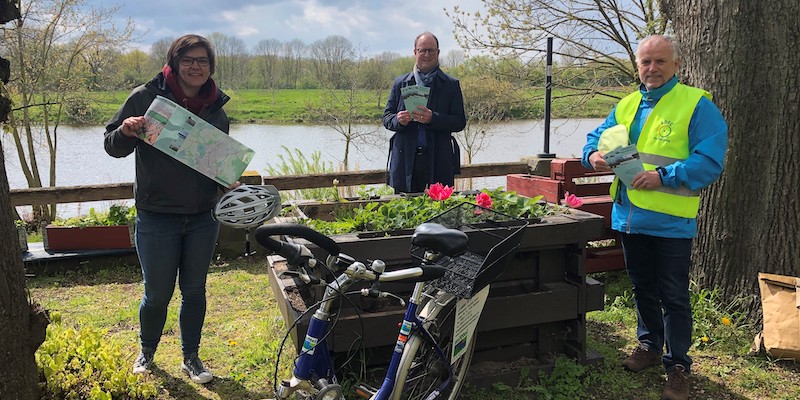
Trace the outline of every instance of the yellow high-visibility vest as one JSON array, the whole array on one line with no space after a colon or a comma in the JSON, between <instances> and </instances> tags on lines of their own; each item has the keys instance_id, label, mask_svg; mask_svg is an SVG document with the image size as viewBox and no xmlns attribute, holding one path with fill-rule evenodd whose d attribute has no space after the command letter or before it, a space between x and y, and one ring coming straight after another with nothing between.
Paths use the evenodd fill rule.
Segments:
<instances>
[{"instance_id":1,"label":"yellow high-visibility vest","mask_svg":"<svg viewBox=\"0 0 800 400\"><path fill-rule=\"evenodd\" d=\"M704 90L677 83L675 87L661 98L651 112L643 127L636 146L641 160L646 171L687 159L689 155L689 140L688 133L689 123L696 106L703 96L711 99L711 94ZM699 192L684 187L678 188L662 187L655 190L637 190L627 187L627 193L630 200L637 207L670 215L687 218L696 218L700 203ZM616 123L626 126L629 131L643 96L639 90L621 99L615 110ZM615 178L609 190L613 200L616 196L619 180Z\"/></svg>"}]
</instances>

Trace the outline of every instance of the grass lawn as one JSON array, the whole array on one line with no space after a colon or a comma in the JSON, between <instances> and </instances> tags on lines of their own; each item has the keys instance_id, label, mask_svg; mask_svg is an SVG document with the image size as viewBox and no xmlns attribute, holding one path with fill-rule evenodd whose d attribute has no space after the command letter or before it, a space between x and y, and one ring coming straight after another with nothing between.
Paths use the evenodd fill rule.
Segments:
<instances>
[{"instance_id":1,"label":"grass lawn","mask_svg":"<svg viewBox=\"0 0 800 400\"><path fill-rule=\"evenodd\" d=\"M208 280L208 308L201 348L201 358L216 377L209 385L193 384L180 369L180 346L177 317L179 298L177 291L169 310L165 332L156 357L157 369L147 379L156 385L159 399L260 399L272 397L272 385L277 351L284 334L284 325L268 283L266 259L257 255L249 259L218 263L212 267ZM603 355L604 361L589 368L564 360L557 364L557 373L537 385L523 380L518 385L498 386L492 390L469 390L464 399L570 399L579 398L609 400L630 399L659 399L665 377L660 369L654 368L639 374L623 371L619 361L635 346L635 316L625 274L607 273L596 277L607 282L605 310L589 313L588 338L591 347ZM98 271L73 271L60 276L32 277L28 282L32 297L52 312L60 314L63 325L103 329L106 339L122 347L123 365L131 365L137 353L138 306L142 288L138 266L119 265ZM747 324L735 321L722 329L713 326L708 341L699 340L690 353L694 358L692 399L800 399L800 366L794 363L770 360L762 356L748 355L745 349L753 334ZM288 374L292 356L284 356L280 366L282 377ZM696 312L710 313L706 306Z\"/></svg>"},{"instance_id":2,"label":"grass lawn","mask_svg":"<svg viewBox=\"0 0 800 400\"><path fill-rule=\"evenodd\" d=\"M278 124L321 123L319 115L309 109L323 105L339 104L343 111L348 92L341 90L330 92L318 89L281 89L277 90L253 89L231 90L225 91L231 98L224 108L233 123L273 123ZM564 89L552 91L552 118L605 118L617 102L630 89L624 88L609 88L602 91L610 96L599 95L588 98L576 95L574 91ZM128 90L101 92L91 92L84 113L86 120L81 123L94 124L105 124L114 114L129 94ZM382 116L389 89L382 91L366 90L357 92L355 119L368 123L379 121ZM524 96L530 100L509 110L514 119L541 119L544 114L544 92L540 89L531 89ZM35 108L31 113L34 120L43 118ZM68 119L66 123L77 123Z\"/></svg>"}]
</instances>

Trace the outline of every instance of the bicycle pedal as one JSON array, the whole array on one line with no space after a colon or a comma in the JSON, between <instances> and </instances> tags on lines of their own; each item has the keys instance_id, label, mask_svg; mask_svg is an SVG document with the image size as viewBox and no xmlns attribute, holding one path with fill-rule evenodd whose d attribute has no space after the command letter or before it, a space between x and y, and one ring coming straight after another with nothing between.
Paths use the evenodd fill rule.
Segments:
<instances>
[{"instance_id":1,"label":"bicycle pedal","mask_svg":"<svg viewBox=\"0 0 800 400\"><path fill-rule=\"evenodd\" d=\"M365 384L359 384L353 388L354 394L360 398L368 399L375 395L378 391L378 389Z\"/></svg>"}]
</instances>

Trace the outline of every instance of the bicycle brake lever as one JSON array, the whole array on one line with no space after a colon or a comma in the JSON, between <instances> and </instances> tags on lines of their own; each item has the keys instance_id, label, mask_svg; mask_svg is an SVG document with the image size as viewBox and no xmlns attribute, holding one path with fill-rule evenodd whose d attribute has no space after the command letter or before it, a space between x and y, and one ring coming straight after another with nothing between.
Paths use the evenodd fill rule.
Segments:
<instances>
[{"instance_id":1,"label":"bicycle brake lever","mask_svg":"<svg viewBox=\"0 0 800 400\"><path fill-rule=\"evenodd\" d=\"M288 276L295 276L303 282L307 284L326 284L326 283L314 275L308 274L303 268L303 271L283 271L277 276L282 279Z\"/></svg>"}]
</instances>

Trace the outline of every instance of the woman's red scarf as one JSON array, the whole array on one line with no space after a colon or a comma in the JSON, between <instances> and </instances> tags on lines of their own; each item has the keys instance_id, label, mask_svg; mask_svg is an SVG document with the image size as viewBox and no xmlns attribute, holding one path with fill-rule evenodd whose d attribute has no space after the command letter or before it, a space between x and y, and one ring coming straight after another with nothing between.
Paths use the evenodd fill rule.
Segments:
<instances>
[{"instance_id":1,"label":"woman's red scarf","mask_svg":"<svg viewBox=\"0 0 800 400\"><path fill-rule=\"evenodd\" d=\"M198 115L207 107L215 102L218 97L218 91L215 82L210 77L200 89L197 96L191 97L186 96L180 86L175 79L175 75L169 65L164 65L162 72L165 78L166 83L172 93L182 104L186 108L194 114Z\"/></svg>"}]
</instances>

